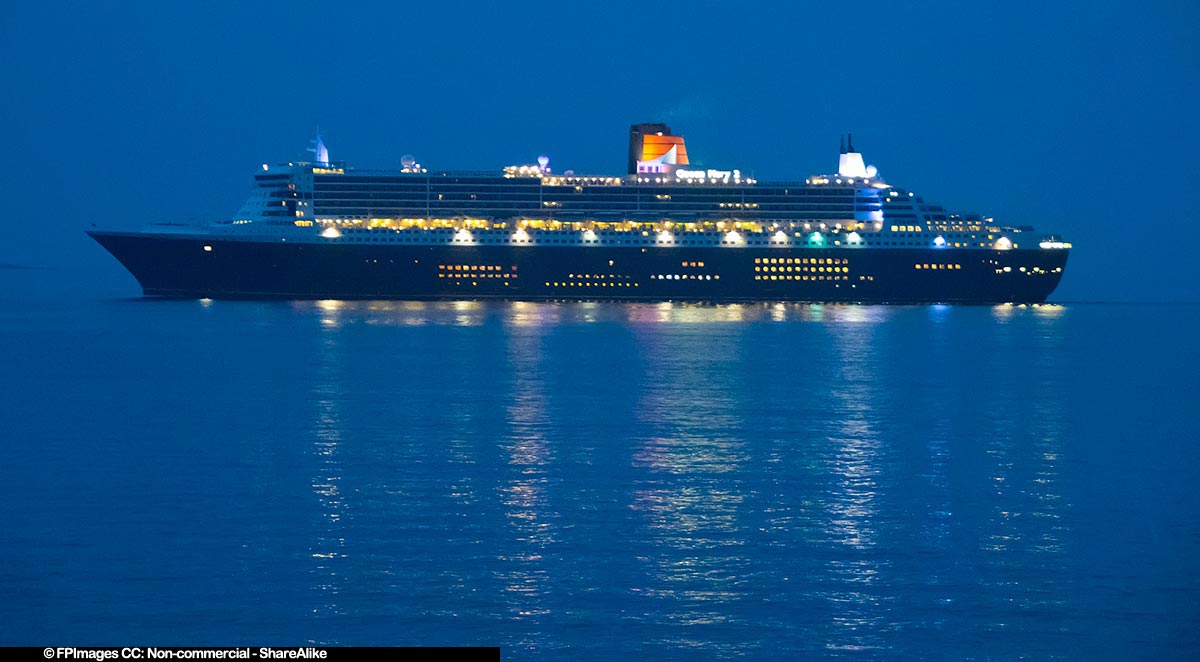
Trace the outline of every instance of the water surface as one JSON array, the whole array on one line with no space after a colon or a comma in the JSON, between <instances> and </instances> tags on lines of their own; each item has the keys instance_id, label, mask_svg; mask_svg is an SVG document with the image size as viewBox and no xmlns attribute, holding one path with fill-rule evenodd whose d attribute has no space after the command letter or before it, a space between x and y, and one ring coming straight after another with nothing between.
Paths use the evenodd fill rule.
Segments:
<instances>
[{"instance_id":1,"label":"water surface","mask_svg":"<svg viewBox=\"0 0 1200 662\"><path fill-rule=\"evenodd\" d=\"M1200 362L1194 339L1200 307L1077 304L1033 307L905 307L571 303L215 302L9 295L0 305L0 427L3 431L0 645L256 644L501 645L507 660L539 656L784 659L807 653L867 660L915 657L994 659L1186 657L1198 648L1200 530L1194 385Z\"/></svg>"}]
</instances>

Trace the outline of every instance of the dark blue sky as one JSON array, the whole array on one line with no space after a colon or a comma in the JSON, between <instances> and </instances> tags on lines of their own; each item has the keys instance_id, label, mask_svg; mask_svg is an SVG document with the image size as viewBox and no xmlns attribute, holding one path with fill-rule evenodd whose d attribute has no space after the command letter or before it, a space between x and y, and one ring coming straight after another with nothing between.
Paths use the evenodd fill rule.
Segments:
<instances>
[{"instance_id":1,"label":"dark blue sky","mask_svg":"<svg viewBox=\"0 0 1200 662\"><path fill-rule=\"evenodd\" d=\"M1200 300L1200 280L1194 276L1198 79L1200 10L1191 2L1095 3L1004 2L985 9L963 2L858 2L850 3L381 3L351 10L348 3L85 3L0 6L0 110L7 151L0 168L7 217L0 263L53 267L56 274L88 273L117 295L137 293L133 280L81 231L90 225L133 227L152 220L226 218L241 204L257 165L299 157L318 123L335 158L361 166L394 166L405 152L432 168L493 169L548 153L556 170L622 172L629 123L662 120L686 137L693 161L753 170L760 180L796 179L835 168L838 134L853 130L857 145L888 180L953 209L991 214L1001 221L1062 231L1076 246L1057 299Z\"/></svg>"}]
</instances>

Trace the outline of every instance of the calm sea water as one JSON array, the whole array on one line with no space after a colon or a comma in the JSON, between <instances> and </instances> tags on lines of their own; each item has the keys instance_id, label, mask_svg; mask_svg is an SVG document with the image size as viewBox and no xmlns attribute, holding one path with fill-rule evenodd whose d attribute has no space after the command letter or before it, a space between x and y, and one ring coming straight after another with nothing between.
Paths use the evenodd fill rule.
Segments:
<instances>
[{"instance_id":1,"label":"calm sea water","mask_svg":"<svg viewBox=\"0 0 1200 662\"><path fill-rule=\"evenodd\" d=\"M506 659L568 655L578 659L789 658L807 654L858 659L1183 658L1200 651L1200 536L1197 307L1082 304L1037 307L319 302L290 303L155 301L87 295L43 297L8 293L0 303L2 462L0 466L0 645L256 644L501 645Z\"/></svg>"}]
</instances>

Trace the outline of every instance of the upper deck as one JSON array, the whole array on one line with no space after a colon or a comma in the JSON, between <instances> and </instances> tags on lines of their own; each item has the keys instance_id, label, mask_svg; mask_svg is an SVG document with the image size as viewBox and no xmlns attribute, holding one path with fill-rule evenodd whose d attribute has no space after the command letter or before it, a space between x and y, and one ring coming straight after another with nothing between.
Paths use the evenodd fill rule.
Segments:
<instances>
[{"instance_id":1,"label":"upper deck","mask_svg":"<svg viewBox=\"0 0 1200 662\"><path fill-rule=\"evenodd\" d=\"M622 177L552 172L543 156L536 165L509 166L498 172L429 171L407 156L399 170L356 170L337 162L294 162L278 166L264 165L251 198L229 225L272 232L287 226L320 232L327 239L374 241L550 243L572 245L796 245L892 248L935 247L1003 249L1037 245L1050 250L1070 247L1057 236L1036 236L1032 227L1000 225L986 216L953 213L885 182L851 145L843 145L837 174L810 177L802 181L761 183L739 171L691 167L681 138L671 135L664 125L635 125L632 130L630 172ZM318 154L328 155L318 142Z\"/></svg>"}]
</instances>

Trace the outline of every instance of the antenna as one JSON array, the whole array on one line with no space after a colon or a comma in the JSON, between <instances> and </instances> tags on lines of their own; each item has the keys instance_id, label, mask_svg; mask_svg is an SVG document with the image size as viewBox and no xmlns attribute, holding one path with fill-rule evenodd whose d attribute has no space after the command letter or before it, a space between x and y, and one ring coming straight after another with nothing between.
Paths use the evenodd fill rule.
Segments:
<instances>
[{"instance_id":1,"label":"antenna","mask_svg":"<svg viewBox=\"0 0 1200 662\"><path fill-rule=\"evenodd\" d=\"M839 137L839 153L842 154L846 153L845 142L845 135L841 134Z\"/></svg>"},{"instance_id":2,"label":"antenna","mask_svg":"<svg viewBox=\"0 0 1200 662\"><path fill-rule=\"evenodd\" d=\"M856 178L860 177L867 178L872 177L867 172L862 155L856 151L853 145L851 132L845 135L845 143L843 151L839 158L838 175L845 177Z\"/></svg>"}]
</instances>

